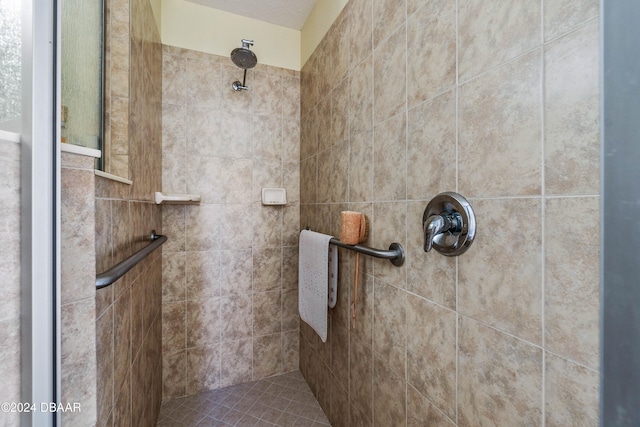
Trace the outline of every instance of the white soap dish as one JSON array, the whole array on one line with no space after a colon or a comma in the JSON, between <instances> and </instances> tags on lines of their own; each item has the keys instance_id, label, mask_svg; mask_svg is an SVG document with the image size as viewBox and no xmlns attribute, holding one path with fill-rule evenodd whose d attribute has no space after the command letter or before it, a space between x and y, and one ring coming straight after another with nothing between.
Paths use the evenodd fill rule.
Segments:
<instances>
[{"instance_id":1,"label":"white soap dish","mask_svg":"<svg viewBox=\"0 0 640 427\"><path fill-rule=\"evenodd\" d=\"M286 205L287 203L286 196L286 192L285 188L262 188L262 205Z\"/></svg>"}]
</instances>

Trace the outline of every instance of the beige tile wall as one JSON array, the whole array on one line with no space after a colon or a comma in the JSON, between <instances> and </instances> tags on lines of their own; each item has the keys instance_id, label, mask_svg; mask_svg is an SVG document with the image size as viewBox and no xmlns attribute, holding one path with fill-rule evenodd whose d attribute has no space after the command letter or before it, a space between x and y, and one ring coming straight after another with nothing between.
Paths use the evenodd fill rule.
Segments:
<instances>
[{"instance_id":1,"label":"beige tile wall","mask_svg":"<svg viewBox=\"0 0 640 427\"><path fill-rule=\"evenodd\" d=\"M342 251L339 304L329 312L330 334L325 345L305 323L301 324L300 367L333 425L446 425L471 426L496 425L597 426L598 418L599 88L599 51L598 2L593 0L530 1L468 0L351 0L301 72L300 226L339 236L340 210L350 209L365 212L372 222L367 244L384 249L395 240L406 248L406 263L398 269L388 262L364 257L355 331L348 326L354 254ZM423 251L422 214L428 200L441 191L457 191L469 199L477 215L478 236L468 252L454 259Z\"/></svg>"},{"instance_id":2,"label":"beige tile wall","mask_svg":"<svg viewBox=\"0 0 640 427\"><path fill-rule=\"evenodd\" d=\"M20 145L13 142L5 141L0 139L0 197L3 202L0 205L0 241L4 242L2 251L0 251L0 275L3 279L1 283L0 318L0 376L3 380L3 385L0 389L0 402L20 402L20 366L20 257ZM19 425L19 414L3 412L0 415L0 425Z\"/></svg>"},{"instance_id":3,"label":"beige tile wall","mask_svg":"<svg viewBox=\"0 0 640 427\"><path fill-rule=\"evenodd\" d=\"M163 207L163 228L170 239L163 250L163 394L165 398L187 395L297 370L299 330L297 307L297 232L299 221L299 90L299 72L259 64L247 73L248 92L235 92L230 85L244 74L228 58L169 46L163 46L163 191L170 193L198 193L203 198L200 205ZM262 187L285 187L289 204L283 207L261 206Z\"/></svg>"},{"instance_id":4,"label":"beige tile wall","mask_svg":"<svg viewBox=\"0 0 640 427\"><path fill-rule=\"evenodd\" d=\"M65 425L95 425L97 416L96 398L97 394L96 334L95 321L96 317L95 264L95 201L94 158L67 153L63 153L61 175L61 205L60 209L61 223L61 394L62 402L77 402L81 404L81 411L65 412L61 413L62 421Z\"/></svg>"},{"instance_id":5,"label":"beige tile wall","mask_svg":"<svg viewBox=\"0 0 640 427\"><path fill-rule=\"evenodd\" d=\"M130 0L108 0L105 4L105 21L104 93L105 93L103 123L104 133L102 150L106 154L102 160L104 171L125 178L129 178L129 130L130 76L131 63L130 28L131 23Z\"/></svg>"},{"instance_id":6,"label":"beige tile wall","mask_svg":"<svg viewBox=\"0 0 640 427\"><path fill-rule=\"evenodd\" d=\"M152 228L162 234L162 209L153 202L154 192L162 189L161 108L162 84L162 58L160 38L148 0L114 1L110 3L111 28L119 43L114 43L109 56L112 65L110 83L113 101L120 97L125 112L120 120L116 114L111 114L111 132L122 132L128 156L128 175L134 184L128 185L99 177L95 177L95 235L96 271L102 272L145 246ZM161 405L162 381L161 339L162 325L161 308L162 248L151 255L111 286L96 292L97 405L97 426L126 425L155 426Z\"/></svg>"}]
</instances>

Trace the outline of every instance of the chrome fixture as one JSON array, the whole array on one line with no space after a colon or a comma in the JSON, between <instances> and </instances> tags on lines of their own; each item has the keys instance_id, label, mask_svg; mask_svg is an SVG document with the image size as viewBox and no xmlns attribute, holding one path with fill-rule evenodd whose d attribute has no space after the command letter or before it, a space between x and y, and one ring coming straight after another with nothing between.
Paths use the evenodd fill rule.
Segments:
<instances>
[{"instance_id":1,"label":"chrome fixture","mask_svg":"<svg viewBox=\"0 0 640 427\"><path fill-rule=\"evenodd\" d=\"M386 259L390 261L395 266L403 266L405 259L405 255L404 250L400 243L395 242L391 243L388 250L377 249L358 244L352 245L344 243L335 238L331 238L329 242L330 244L344 248L367 255L377 258Z\"/></svg>"},{"instance_id":2,"label":"chrome fixture","mask_svg":"<svg viewBox=\"0 0 640 427\"><path fill-rule=\"evenodd\" d=\"M242 47L233 49L231 53L230 57L234 64L240 68L244 69L244 74L242 83L239 81L232 82L232 86L235 91L246 90L250 89L245 85L246 79L247 69L253 68L257 63L257 58L254 52L249 49L254 44L253 40L242 39Z\"/></svg>"},{"instance_id":3,"label":"chrome fixture","mask_svg":"<svg viewBox=\"0 0 640 427\"><path fill-rule=\"evenodd\" d=\"M155 230L152 230L149 236L150 243L129 257L102 273L96 275L96 288L100 289L110 285L115 282L154 251L167 241L167 236L163 235L158 235Z\"/></svg>"},{"instance_id":4,"label":"chrome fixture","mask_svg":"<svg viewBox=\"0 0 640 427\"><path fill-rule=\"evenodd\" d=\"M475 215L473 209L465 198L454 192L445 192L437 195L428 203L423 215L424 247L425 253L433 249L446 256L459 256L469 248L475 237L476 229Z\"/></svg>"},{"instance_id":5,"label":"chrome fixture","mask_svg":"<svg viewBox=\"0 0 640 427\"><path fill-rule=\"evenodd\" d=\"M396 242L391 243L388 250L379 249L357 244L348 244L342 242L338 239L334 237L330 239L329 243L336 246L377 258L389 260L394 266L403 266L405 259L405 251L401 244ZM310 227L306 227L306 230L310 230Z\"/></svg>"}]
</instances>

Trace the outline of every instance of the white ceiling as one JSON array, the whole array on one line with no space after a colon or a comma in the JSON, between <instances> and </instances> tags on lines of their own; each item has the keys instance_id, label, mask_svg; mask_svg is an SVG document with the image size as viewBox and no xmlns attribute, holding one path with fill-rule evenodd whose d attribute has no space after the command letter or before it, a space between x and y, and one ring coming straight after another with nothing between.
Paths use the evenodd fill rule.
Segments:
<instances>
[{"instance_id":1,"label":"white ceiling","mask_svg":"<svg viewBox=\"0 0 640 427\"><path fill-rule=\"evenodd\" d=\"M301 30L316 1L317 0L206 0L188 0L188 1L254 19L298 30Z\"/></svg>"}]
</instances>

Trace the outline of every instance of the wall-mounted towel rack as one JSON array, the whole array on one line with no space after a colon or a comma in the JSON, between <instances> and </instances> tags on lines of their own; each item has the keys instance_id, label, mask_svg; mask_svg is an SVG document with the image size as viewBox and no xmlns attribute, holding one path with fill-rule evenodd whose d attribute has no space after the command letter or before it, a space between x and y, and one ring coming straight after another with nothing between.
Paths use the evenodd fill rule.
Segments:
<instances>
[{"instance_id":1,"label":"wall-mounted towel rack","mask_svg":"<svg viewBox=\"0 0 640 427\"><path fill-rule=\"evenodd\" d=\"M400 243L395 242L390 245L388 250L382 250L358 244L352 245L341 242L338 238L332 237L329 242L331 244L370 256L383 259L388 259L394 266L402 266L405 260L405 251ZM309 225L305 229L310 230Z\"/></svg>"},{"instance_id":2,"label":"wall-mounted towel rack","mask_svg":"<svg viewBox=\"0 0 640 427\"><path fill-rule=\"evenodd\" d=\"M400 244L395 242L390 245L388 250L382 250L358 244L354 245L346 244L336 238L332 238L329 243L340 247L355 251L360 253L378 258L390 260L393 265L398 266L402 266L405 260L405 253L403 248Z\"/></svg>"},{"instance_id":3,"label":"wall-mounted towel rack","mask_svg":"<svg viewBox=\"0 0 640 427\"><path fill-rule=\"evenodd\" d=\"M114 283L136 265L167 241L167 236L163 235L157 235L153 229L150 236L152 242L131 256L102 273L98 274L96 277L96 288L101 289Z\"/></svg>"}]
</instances>

